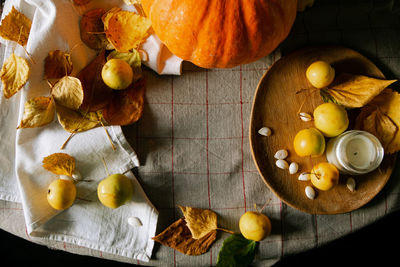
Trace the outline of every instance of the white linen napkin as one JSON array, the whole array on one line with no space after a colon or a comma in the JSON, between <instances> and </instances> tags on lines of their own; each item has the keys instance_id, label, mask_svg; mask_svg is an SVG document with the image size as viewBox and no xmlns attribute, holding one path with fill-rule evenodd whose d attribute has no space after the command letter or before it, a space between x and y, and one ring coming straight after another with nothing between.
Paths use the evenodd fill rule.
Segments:
<instances>
[{"instance_id":1,"label":"white linen napkin","mask_svg":"<svg viewBox=\"0 0 400 267\"><path fill-rule=\"evenodd\" d=\"M95 52L83 45L79 33L79 18L82 13L69 0L6 0L2 16L7 15L13 6L32 20L32 27L26 48L35 62L32 66L29 80L22 90L8 100L0 95L0 185L0 200L18 201L22 203L27 230L30 235L73 243L79 245L144 261L149 261L154 244L150 237L155 235L158 213L146 196L130 169L139 165L137 156L125 138L120 127L106 127L116 148L114 152L103 128L98 128L77 134L70 140L64 150L60 151L62 145L69 135L55 119L50 125L38 128L15 130L22 117L24 105L27 99L37 96L47 96L50 89L43 79L44 59L50 50L70 51L75 74L95 57ZM77 169L85 179L93 182L78 182L77 187L77 198L73 206L61 213L49 207L46 197L47 187L57 176L45 170L42 166L43 158L55 152L64 152L74 157L77 162ZM96 191L99 181L107 176L102 161L103 157L110 173L124 173L133 181L135 192L132 201L117 209L106 208L98 201ZM153 35L143 47L149 55L148 65L160 74L181 74L181 60L170 53ZM27 58L26 54L21 47L12 42L0 40L5 47L5 59L12 53ZM101 8L118 5L127 8L122 1L98 1L91 1ZM139 228L128 225L128 217L136 217L143 223Z\"/></svg>"}]
</instances>

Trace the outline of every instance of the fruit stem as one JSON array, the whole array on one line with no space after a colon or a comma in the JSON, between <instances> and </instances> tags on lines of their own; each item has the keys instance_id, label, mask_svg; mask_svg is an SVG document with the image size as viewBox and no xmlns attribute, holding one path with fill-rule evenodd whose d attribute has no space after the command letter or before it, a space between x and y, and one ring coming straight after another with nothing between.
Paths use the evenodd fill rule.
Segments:
<instances>
[{"instance_id":1,"label":"fruit stem","mask_svg":"<svg viewBox=\"0 0 400 267\"><path fill-rule=\"evenodd\" d=\"M216 230L218 230L232 234L236 234L236 233L230 230L222 228L216 228Z\"/></svg>"}]
</instances>

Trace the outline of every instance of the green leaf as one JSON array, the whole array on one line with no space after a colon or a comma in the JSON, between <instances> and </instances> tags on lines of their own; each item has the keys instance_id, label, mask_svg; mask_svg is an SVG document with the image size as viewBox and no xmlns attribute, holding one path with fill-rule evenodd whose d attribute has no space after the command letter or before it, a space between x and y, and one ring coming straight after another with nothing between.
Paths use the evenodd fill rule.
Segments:
<instances>
[{"instance_id":1,"label":"green leaf","mask_svg":"<svg viewBox=\"0 0 400 267\"><path fill-rule=\"evenodd\" d=\"M242 267L249 266L253 262L258 244L258 242L246 239L240 234L233 234L224 241L221 249L218 256L217 263L217 267Z\"/></svg>"},{"instance_id":2,"label":"green leaf","mask_svg":"<svg viewBox=\"0 0 400 267\"><path fill-rule=\"evenodd\" d=\"M335 98L330 95L325 89L321 89L320 92L320 94L324 102L328 103L329 102L333 103L338 104L338 103Z\"/></svg>"}]
</instances>

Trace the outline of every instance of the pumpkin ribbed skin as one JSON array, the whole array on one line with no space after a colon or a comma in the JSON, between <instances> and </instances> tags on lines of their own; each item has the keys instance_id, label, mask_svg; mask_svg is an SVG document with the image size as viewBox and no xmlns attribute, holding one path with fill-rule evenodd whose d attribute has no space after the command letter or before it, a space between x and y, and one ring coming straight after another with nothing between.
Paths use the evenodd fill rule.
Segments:
<instances>
[{"instance_id":1,"label":"pumpkin ribbed skin","mask_svg":"<svg viewBox=\"0 0 400 267\"><path fill-rule=\"evenodd\" d=\"M267 55L275 49L287 36L293 24L296 14L297 0L141 0L142 5L145 12L151 20L154 31L171 52L183 59L205 68L229 68L241 64L249 63Z\"/></svg>"}]
</instances>

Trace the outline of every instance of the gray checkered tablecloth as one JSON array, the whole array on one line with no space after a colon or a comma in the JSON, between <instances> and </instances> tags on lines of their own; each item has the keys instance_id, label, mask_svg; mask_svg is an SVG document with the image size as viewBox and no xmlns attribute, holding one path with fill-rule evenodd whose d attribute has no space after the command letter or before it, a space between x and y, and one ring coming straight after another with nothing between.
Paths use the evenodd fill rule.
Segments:
<instances>
[{"instance_id":1,"label":"gray checkered tablecloth","mask_svg":"<svg viewBox=\"0 0 400 267\"><path fill-rule=\"evenodd\" d=\"M144 115L137 124L123 128L127 138L139 156L142 166L134 170L148 197L160 212L157 234L182 215L176 205L183 205L213 209L219 215L219 226L237 231L239 217L247 210L254 210L254 204L261 206L268 202L264 211L272 220L272 235L260 243L255 262L255 266L270 266L282 257L317 247L366 226L399 208L400 172L397 168L386 186L369 204L353 212L336 215L310 215L287 206L265 186L258 173L251 157L248 132L251 106L257 83L269 66L283 55L300 47L317 44L340 44L355 49L369 58L380 68L388 78L400 78L400 1L388 0L375 1L369 0L317 0L315 6L303 13L299 13L291 33L285 42L272 54L254 63L230 69L219 69L205 70L185 62L182 76L159 76L150 71L145 71L148 78ZM74 253L139 264L143 263L62 242L48 242L26 235L21 204L0 201L0 228L33 242ZM153 251L153 259L146 265L159 266L204 266L215 265L219 250L228 234L221 233L209 252L200 256L186 256L167 247L156 245Z\"/></svg>"}]
</instances>

